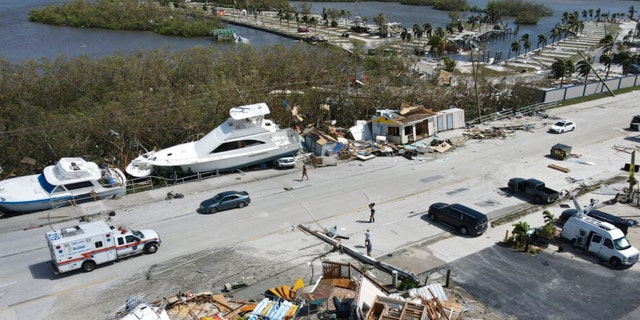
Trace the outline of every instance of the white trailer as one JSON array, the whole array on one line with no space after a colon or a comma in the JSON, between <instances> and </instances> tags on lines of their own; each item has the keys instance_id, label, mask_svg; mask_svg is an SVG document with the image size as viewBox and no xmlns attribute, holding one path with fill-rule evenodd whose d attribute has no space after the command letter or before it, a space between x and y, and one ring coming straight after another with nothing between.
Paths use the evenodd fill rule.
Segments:
<instances>
[{"instance_id":1,"label":"white trailer","mask_svg":"<svg viewBox=\"0 0 640 320\"><path fill-rule=\"evenodd\" d=\"M158 233L152 230L132 230L122 227L109 226L105 221L97 221L64 228L59 230L46 232L47 243L50 249L51 259L56 273L61 273L77 269L81 269L87 272L92 271L99 264L117 260L123 257L141 253L155 254L161 242Z\"/></svg>"}]
</instances>

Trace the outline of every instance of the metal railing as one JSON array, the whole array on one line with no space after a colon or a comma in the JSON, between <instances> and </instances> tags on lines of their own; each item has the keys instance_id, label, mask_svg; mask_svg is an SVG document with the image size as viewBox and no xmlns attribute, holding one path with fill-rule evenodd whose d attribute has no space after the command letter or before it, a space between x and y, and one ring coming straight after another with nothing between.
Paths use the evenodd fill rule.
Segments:
<instances>
[{"instance_id":1,"label":"metal railing","mask_svg":"<svg viewBox=\"0 0 640 320\"><path fill-rule=\"evenodd\" d=\"M467 125L471 125L484 123L494 121L505 120L514 117L522 115L528 116L532 116L549 109L557 106L557 102L552 102L548 103L539 103L531 105L517 109L507 109L493 113L485 115L467 122Z\"/></svg>"},{"instance_id":2,"label":"metal railing","mask_svg":"<svg viewBox=\"0 0 640 320\"><path fill-rule=\"evenodd\" d=\"M200 172L192 175L180 176L174 175L170 178L159 176L150 176L138 178L132 178L127 181L127 194L131 194L155 189L173 186L195 181L199 181L221 176L227 174L238 173L245 176L245 172L239 169L234 169L232 170L226 170L222 172L217 170L206 172Z\"/></svg>"}]
</instances>

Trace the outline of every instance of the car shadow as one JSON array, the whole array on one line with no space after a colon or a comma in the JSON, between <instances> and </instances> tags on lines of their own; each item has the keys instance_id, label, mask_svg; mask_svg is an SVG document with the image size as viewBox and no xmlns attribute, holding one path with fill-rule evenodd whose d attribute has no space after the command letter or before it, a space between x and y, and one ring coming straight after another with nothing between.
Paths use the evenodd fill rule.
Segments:
<instances>
[{"instance_id":1,"label":"car shadow","mask_svg":"<svg viewBox=\"0 0 640 320\"><path fill-rule=\"evenodd\" d=\"M54 280L63 277L67 275L67 273L63 274L56 274L53 266L50 260L46 260L48 261L43 261L38 263L32 264L28 266L30 272L31 272L33 279L43 279ZM73 271L68 273L74 273Z\"/></svg>"}]
</instances>

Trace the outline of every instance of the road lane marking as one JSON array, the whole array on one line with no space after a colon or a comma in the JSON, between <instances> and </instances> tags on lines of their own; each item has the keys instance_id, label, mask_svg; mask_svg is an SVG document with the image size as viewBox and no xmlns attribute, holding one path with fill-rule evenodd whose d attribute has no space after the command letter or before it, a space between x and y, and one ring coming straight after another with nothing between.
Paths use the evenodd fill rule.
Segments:
<instances>
[{"instance_id":1,"label":"road lane marking","mask_svg":"<svg viewBox=\"0 0 640 320\"><path fill-rule=\"evenodd\" d=\"M85 288L100 284L106 282L106 280L98 280L100 281L95 281L84 285L73 287L59 291L53 292L53 293L37 297L9 305L5 307L0 307L0 311L4 311L11 308L24 305L41 300L48 298L57 296L74 291Z\"/></svg>"}]
</instances>

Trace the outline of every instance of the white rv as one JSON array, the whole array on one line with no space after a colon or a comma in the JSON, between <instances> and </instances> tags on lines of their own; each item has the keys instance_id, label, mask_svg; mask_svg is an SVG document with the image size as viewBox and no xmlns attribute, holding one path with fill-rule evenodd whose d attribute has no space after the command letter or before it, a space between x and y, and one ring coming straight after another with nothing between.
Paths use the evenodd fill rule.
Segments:
<instances>
[{"instance_id":1,"label":"white rv","mask_svg":"<svg viewBox=\"0 0 640 320\"><path fill-rule=\"evenodd\" d=\"M45 233L55 271L60 273L78 269L90 272L99 264L117 260L123 257L145 252L151 254L156 252L161 242L158 233L152 230L132 230L122 227L109 226L105 221L96 221Z\"/></svg>"},{"instance_id":2,"label":"white rv","mask_svg":"<svg viewBox=\"0 0 640 320\"><path fill-rule=\"evenodd\" d=\"M609 223L600 221L585 215L579 216L571 216L564 224L561 236L571 242L572 246L585 249L586 251L602 258L609 262L611 266L615 268L621 265L629 266L638 262L640 252L634 247L629 242L622 231Z\"/></svg>"}]
</instances>

